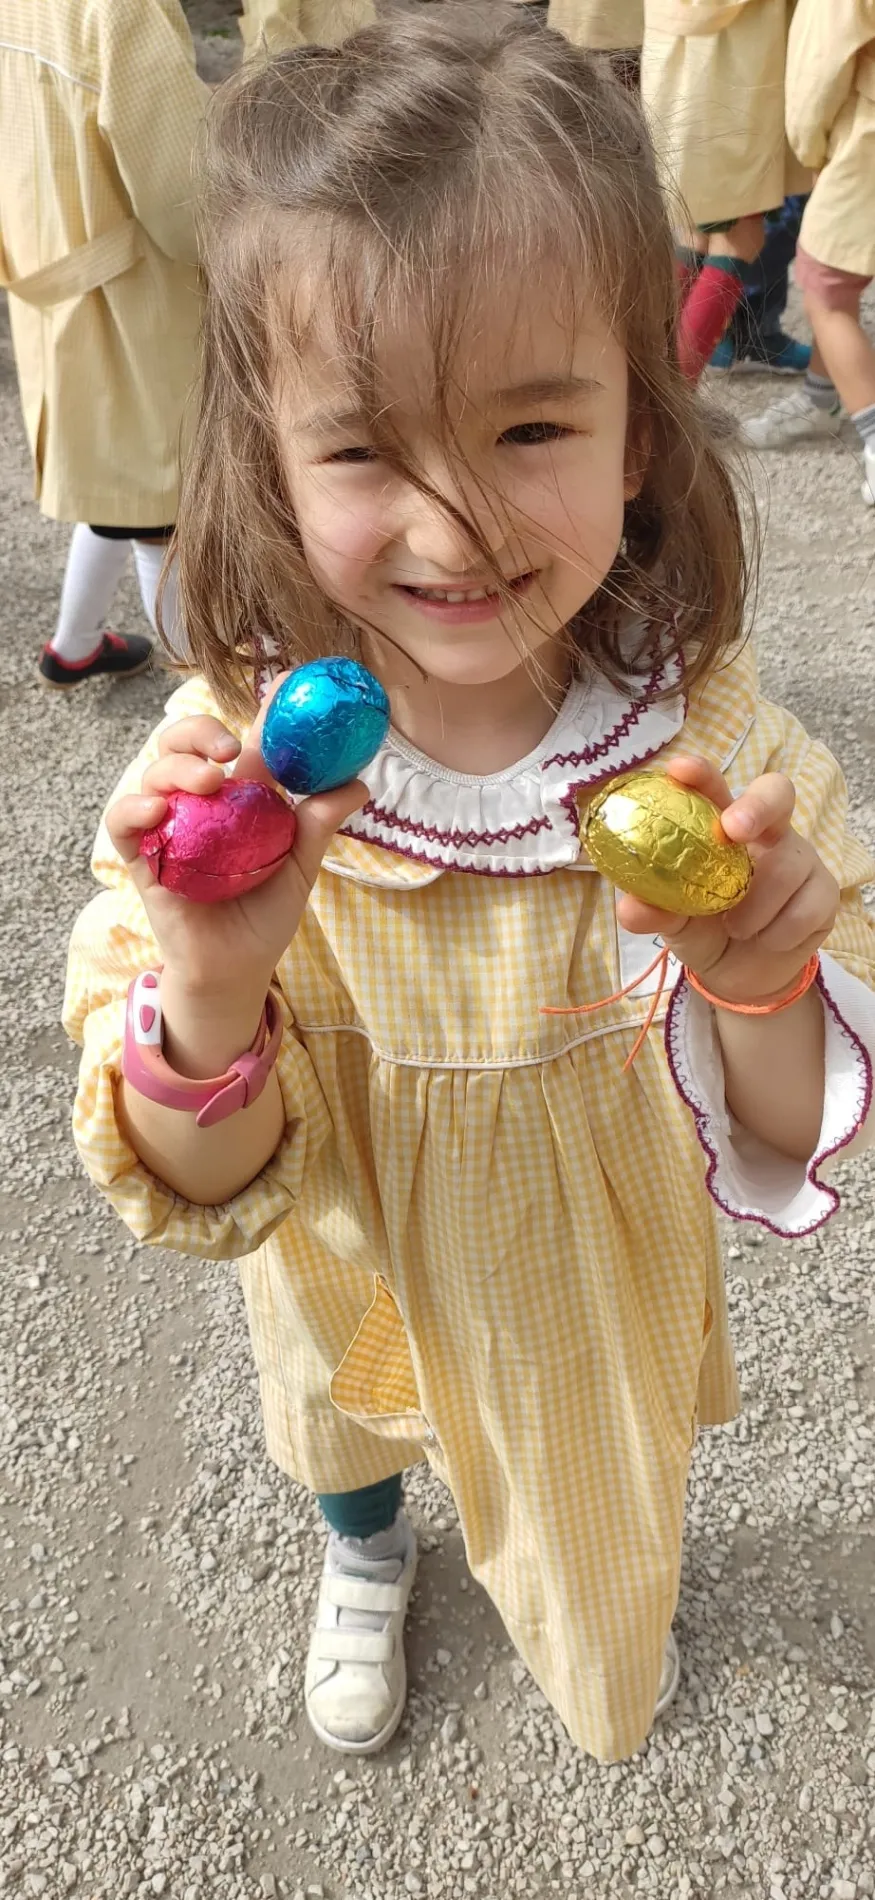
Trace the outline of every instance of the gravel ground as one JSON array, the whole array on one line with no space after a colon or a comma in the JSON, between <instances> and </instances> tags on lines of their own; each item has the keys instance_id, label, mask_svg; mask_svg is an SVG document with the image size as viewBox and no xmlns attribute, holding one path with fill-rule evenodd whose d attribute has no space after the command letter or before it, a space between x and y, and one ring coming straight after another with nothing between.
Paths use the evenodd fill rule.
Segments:
<instances>
[{"instance_id":1,"label":"gravel ground","mask_svg":"<svg viewBox=\"0 0 875 1900\"><path fill-rule=\"evenodd\" d=\"M89 889L88 853L99 810L117 772L159 713L167 684L157 675L60 699L41 691L33 672L38 643L50 632L68 537L33 508L5 323L0 333L0 479L2 606L0 708L9 825L0 841L6 1100L0 1128L8 1189L0 1218L0 1276L8 1331L0 1365L0 1450L5 1468L0 1656L0 1891L17 1896L191 1900L394 1900L565 1894L599 1900L648 1893L670 1900L850 1900L875 1893L875 1610L872 1561L875 1418L872 1165L866 1157L843 1169L843 1211L824 1232L792 1248L747 1228L727 1229L728 1279L746 1409L733 1427L703 1434L694 1461L678 1632L684 1660L681 1693L669 1718L631 1763L603 1770L575 1750L511 1649L492 1606L468 1574L452 1502L432 1476L414 1475L407 1496L423 1553L409 1627L411 1698L403 1729L382 1758L344 1762L310 1742L299 1683L322 1551L312 1501L266 1462L236 1272L137 1248L83 1179L67 1133L76 1060L58 1026L66 935ZM875 844L872 567L875 520L861 508L852 432L842 442L771 459L755 477L769 520L757 633L766 683L841 754L851 780L859 830ZM732 407L751 411L774 391L759 379L728 386ZM142 631L135 591L128 589L119 624Z\"/></svg>"}]
</instances>

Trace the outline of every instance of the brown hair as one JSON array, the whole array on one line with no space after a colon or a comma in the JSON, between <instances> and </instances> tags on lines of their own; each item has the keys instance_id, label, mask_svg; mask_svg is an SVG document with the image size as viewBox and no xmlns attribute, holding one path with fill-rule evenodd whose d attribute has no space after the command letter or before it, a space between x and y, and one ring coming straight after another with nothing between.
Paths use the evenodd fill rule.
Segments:
<instances>
[{"instance_id":1,"label":"brown hair","mask_svg":"<svg viewBox=\"0 0 875 1900\"><path fill-rule=\"evenodd\" d=\"M623 542L608 577L570 630L581 667L589 660L618 682L643 667L655 624L685 659L689 686L741 637L748 572L738 504L711 422L677 368L675 262L670 228L641 112L604 66L516 8L465 2L418 18L395 16L354 35L338 48L309 46L244 71L213 100L203 161L203 245L207 288L198 419L180 503L178 541L183 615L193 656L226 711L251 716L254 672L268 650L284 667L330 651L356 651L357 634L310 577L285 482L273 408L278 356L306 349L306 333L289 288L302 261L317 275L316 305L333 319L339 347L383 450L421 489L433 494L382 414L374 351L382 315L414 306L433 340L438 407L444 418L460 315L472 291L498 274L522 285L561 263L570 322L585 297L622 336L630 366L630 449L644 470L640 493L626 507ZM628 651L629 606L647 622L638 651ZM473 524L465 523L481 559L490 559Z\"/></svg>"}]
</instances>

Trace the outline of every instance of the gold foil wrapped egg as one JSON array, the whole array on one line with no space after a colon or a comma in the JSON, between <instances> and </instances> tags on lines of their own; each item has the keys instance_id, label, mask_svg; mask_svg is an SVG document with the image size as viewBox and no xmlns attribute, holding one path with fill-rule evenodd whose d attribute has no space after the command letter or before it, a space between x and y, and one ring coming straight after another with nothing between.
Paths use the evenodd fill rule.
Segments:
<instances>
[{"instance_id":1,"label":"gold foil wrapped egg","mask_svg":"<svg viewBox=\"0 0 875 1900\"><path fill-rule=\"evenodd\" d=\"M689 916L717 914L735 906L746 893L753 872L747 848L724 837L717 807L701 793L681 784L662 771L640 770L617 778L602 786L586 804L581 814L580 837L596 869L624 892L669 912Z\"/></svg>"}]
</instances>

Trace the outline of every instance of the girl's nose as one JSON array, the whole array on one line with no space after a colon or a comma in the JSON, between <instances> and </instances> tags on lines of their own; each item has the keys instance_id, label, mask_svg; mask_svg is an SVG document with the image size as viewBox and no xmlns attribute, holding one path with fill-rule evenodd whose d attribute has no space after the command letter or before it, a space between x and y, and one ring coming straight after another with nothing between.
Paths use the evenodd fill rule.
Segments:
<instances>
[{"instance_id":1,"label":"girl's nose","mask_svg":"<svg viewBox=\"0 0 875 1900\"><path fill-rule=\"evenodd\" d=\"M412 488L409 492L405 538L410 554L423 563L429 563L449 573L459 574L480 564L483 558L474 533L493 555L498 553L506 540L506 529L501 520L498 500L492 501L487 494L472 496L463 494L454 486L440 482L440 500ZM455 508L471 525L471 531L453 517L450 508Z\"/></svg>"}]
</instances>

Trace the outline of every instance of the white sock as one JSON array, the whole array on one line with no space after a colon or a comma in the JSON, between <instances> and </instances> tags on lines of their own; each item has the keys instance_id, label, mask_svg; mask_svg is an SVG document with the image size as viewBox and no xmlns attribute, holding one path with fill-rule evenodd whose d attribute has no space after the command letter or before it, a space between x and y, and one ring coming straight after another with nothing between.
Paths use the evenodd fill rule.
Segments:
<instances>
[{"instance_id":1,"label":"white sock","mask_svg":"<svg viewBox=\"0 0 875 1900\"><path fill-rule=\"evenodd\" d=\"M136 540L132 543L143 608L154 632L158 633L156 610L157 590L166 552L166 543ZM172 653L179 658L185 658L187 645L179 604L177 564L174 560L167 577L162 600L162 615L164 638Z\"/></svg>"},{"instance_id":2,"label":"white sock","mask_svg":"<svg viewBox=\"0 0 875 1900\"><path fill-rule=\"evenodd\" d=\"M130 543L95 535L87 524L79 523L74 529L67 560L56 630L49 643L51 651L61 660L73 664L87 659L99 646L110 612L113 599L123 576L129 553Z\"/></svg>"}]
</instances>

